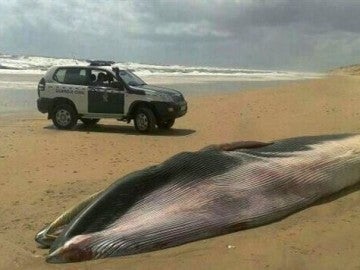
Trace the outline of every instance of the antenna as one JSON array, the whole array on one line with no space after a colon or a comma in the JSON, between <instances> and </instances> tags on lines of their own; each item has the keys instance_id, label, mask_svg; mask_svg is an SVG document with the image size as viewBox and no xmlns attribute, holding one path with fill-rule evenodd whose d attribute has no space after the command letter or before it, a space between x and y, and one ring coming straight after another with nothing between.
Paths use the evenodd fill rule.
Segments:
<instances>
[{"instance_id":1,"label":"antenna","mask_svg":"<svg viewBox=\"0 0 360 270\"><path fill-rule=\"evenodd\" d=\"M79 65L78 61L75 57L75 55L73 55L73 60L75 61L76 65Z\"/></svg>"}]
</instances>

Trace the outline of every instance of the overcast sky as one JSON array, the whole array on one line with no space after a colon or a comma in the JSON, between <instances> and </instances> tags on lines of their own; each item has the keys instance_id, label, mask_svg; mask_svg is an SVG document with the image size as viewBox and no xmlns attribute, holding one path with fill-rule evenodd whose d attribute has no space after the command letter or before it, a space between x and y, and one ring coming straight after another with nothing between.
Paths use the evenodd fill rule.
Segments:
<instances>
[{"instance_id":1,"label":"overcast sky","mask_svg":"<svg viewBox=\"0 0 360 270\"><path fill-rule=\"evenodd\" d=\"M347 64L360 63L360 1L334 0L325 1L303 0L273 1L269 0L205 1L187 0L149 1L102 1L76 0L72 1L22 0L14 1L0 0L0 49L1 53L84 58L94 59L99 58L136 62L160 64L205 65L212 66L320 71Z\"/></svg>"}]
</instances>

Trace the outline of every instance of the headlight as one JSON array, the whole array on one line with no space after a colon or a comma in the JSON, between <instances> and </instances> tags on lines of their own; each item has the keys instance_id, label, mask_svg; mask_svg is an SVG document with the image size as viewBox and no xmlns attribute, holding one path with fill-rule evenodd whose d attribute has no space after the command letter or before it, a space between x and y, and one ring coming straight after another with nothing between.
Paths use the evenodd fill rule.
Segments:
<instances>
[{"instance_id":1,"label":"headlight","mask_svg":"<svg viewBox=\"0 0 360 270\"><path fill-rule=\"evenodd\" d=\"M159 92L150 92L149 95L156 96L160 98L161 98L162 101L171 102L173 102L173 99L171 95Z\"/></svg>"}]
</instances>

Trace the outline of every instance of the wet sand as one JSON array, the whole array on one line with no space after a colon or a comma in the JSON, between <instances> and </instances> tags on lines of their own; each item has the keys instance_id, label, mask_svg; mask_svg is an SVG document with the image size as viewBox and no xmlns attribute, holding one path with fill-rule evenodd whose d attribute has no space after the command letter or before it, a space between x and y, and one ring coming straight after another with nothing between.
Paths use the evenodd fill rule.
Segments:
<instances>
[{"instance_id":1,"label":"wet sand","mask_svg":"<svg viewBox=\"0 0 360 270\"><path fill-rule=\"evenodd\" d=\"M87 196L105 187L124 174L158 163L179 152L196 150L210 144L241 140L257 140L266 141L295 136L360 132L360 77L333 77L329 78L289 83L272 88L201 96L189 97L189 113L176 121L173 131L157 132L151 135L139 135L132 126L115 120L102 120L97 128L87 129L80 124L72 131L60 131L55 129L45 115L35 112L0 115L0 214L0 269L202 269L360 269L360 193L358 189L353 189L339 197L304 210L278 222L264 226L192 243L178 247L150 253L74 264L60 265L46 264L44 258L48 250L39 249L33 239L36 232L63 211Z\"/></svg>"}]
</instances>

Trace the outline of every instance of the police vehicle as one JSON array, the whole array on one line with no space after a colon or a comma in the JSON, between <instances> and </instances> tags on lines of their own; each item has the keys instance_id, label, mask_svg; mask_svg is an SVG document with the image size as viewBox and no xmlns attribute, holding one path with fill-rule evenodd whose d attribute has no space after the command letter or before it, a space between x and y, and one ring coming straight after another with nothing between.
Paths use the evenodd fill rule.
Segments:
<instances>
[{"instance_id":1,"label":"police vehicle","mask_svg":"<svg viewBox=\"0 0 360 270\"><path fill-rule=\"evenodd\" d=\"M156 126L161 129L169 129L173 126L175 119L186 114L187 110L187 102L179 91L147 84L130 70L122 70L115 66L109 61L91 61L88 66L52 66L38 84L38 96L37 105L39 112L48 113L48 119L52 119L55 126L60 129L70 129L74 127L79 119L86 125L94 125L102 118L114 118L128 123L133 119L136 130L143 133L151 132Z\"/></svg>"}]
</instances>

